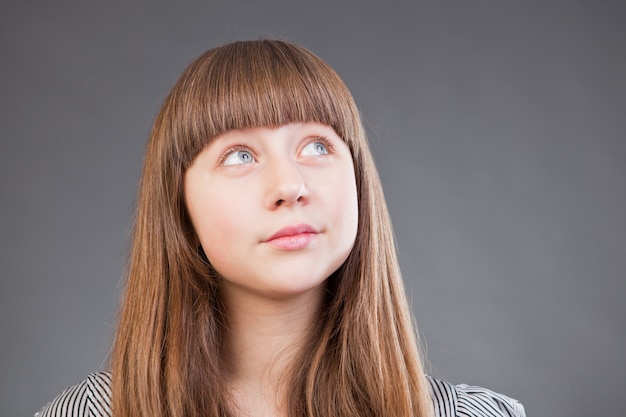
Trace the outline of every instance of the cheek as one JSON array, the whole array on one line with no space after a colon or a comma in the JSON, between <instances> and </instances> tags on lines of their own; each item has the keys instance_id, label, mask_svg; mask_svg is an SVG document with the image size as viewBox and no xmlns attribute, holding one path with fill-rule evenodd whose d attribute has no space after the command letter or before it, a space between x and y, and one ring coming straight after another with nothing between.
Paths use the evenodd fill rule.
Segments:
<instances>
[{"instance_id":1,"label":"cheek","mask_svg":"<svg viewBox=\"0 0 626 417\"><path fill-rule=\"evenodd\" d=\"M347 233L351 235L351 240L353 245L356 238L357 231L358 227L359 216L358 203L358 197L356 188L356 184L352 184L345 196L345 200L344 202L346 223Z\"/></svg>"},{"instance_id":2,"label":"cheek","mask_svg":"<svg viewBox=\"0 0 626 417\"><path fill-rule=\"evenodd\" d=\"M354 242L358 226L358 202L356 184L351 166L350 169L343 170L340 174L334 177L334 181L335 187L329 187L329 192L327 204L332 211L332 215L337 223L336 226L342 231L341 234L342 241L351 246ZM341 181L336 179L341 177Z\"/></svg>"},{"instance_id":3,"label":"cheek","mask_svg":"<svg viewBox=\"0 0 626 417\"><path fill-rule=\"evenodd\" d=\"M238 224L235 220L240 215L237 211L240 205L229 202L231 197L218 187L213 185L209 186L199 189L196 187L187 191L194 194L188 194L187 203L189 212L195 231L206 254L209 259L225 245L219 245L215 242L221 242L223 243L228 241L225 237L237 232L232 228Z\"/></svg>"},{"instance_id":4,"label":"cheek","mask_svg":"<svg viewBox=\"0 0 626 417\"><path fill-rule=\"evenodd\" d=\"M204 252L208 260L219 273L223 274L223 263L230 259L231 254L237 253L236 245L231 236L240 235L241 231L236 227L238 223L233 223L230 215L234 211L224 210L208 210L195 224L197 234Z\"/></svg>"}]
</instances>

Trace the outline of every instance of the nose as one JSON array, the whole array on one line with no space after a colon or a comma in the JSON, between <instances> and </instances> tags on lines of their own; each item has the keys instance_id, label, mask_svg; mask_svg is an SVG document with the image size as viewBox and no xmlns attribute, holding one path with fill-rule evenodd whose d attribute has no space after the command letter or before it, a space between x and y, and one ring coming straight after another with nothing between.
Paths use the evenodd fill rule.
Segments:
<instances>
[{"instance_id":1,"label":"nose","mask_svg":"<svg viewBox=\"0 0 626 417\"><path fill-rule=\"evenodd\" d=\"M303 174L295 161L288 161L276 162L266 168L267 197L266 204L268 208L273 209L283 206L292 206L297 204L304 205L308 203L309 199L309 191L306 185Z\"/></svg>"}]
</instances>

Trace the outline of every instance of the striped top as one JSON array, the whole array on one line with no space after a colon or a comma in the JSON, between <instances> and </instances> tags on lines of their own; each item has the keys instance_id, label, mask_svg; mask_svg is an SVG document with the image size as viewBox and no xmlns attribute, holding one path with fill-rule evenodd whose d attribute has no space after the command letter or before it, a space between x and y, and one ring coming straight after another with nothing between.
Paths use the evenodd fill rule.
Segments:
<instances>
[{"instance_id":1,"label":"striped top","mask_svg":"<svg viewBox=\"0 0 626 417\"><path fill-rule=\"evenodd\" d=\"M525 417L525 412L521 403L511 398L477 386L455 385L429 377L431 391L436 417ZM111 374L107 372L90 374L85 380L72 387L68 388L36 414L35 417L111 417Z\"/></svg>"}]
</instances>

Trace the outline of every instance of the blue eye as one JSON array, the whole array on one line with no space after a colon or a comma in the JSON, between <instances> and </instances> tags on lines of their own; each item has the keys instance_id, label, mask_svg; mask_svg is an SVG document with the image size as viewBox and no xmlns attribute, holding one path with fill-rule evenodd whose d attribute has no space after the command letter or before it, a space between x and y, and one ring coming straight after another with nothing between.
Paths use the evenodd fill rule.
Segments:
<instances>
[{"instance_id":1,"label":"blue eye","mask_svg":"<svg viewBox=\"0 0 626 417\"><path fill-rule=\"evenodd\" d=\"M320 141L315 141L317 142L312 142L306 145L302 150L302 155L307 156L325 155L328 154L328 150L325 144Z\"/></svg>"},{"instance_id":2,"label":"blue eye","mask_svg":"<svg viewBox=\"0 0 626 417\"><path fill-rule=\"evenodd\" d=\"M236 150L227 155L223 162L223 166L246 164L253 162L254 158L250 151L243 150Z\"/></svg>"}]
</instances>

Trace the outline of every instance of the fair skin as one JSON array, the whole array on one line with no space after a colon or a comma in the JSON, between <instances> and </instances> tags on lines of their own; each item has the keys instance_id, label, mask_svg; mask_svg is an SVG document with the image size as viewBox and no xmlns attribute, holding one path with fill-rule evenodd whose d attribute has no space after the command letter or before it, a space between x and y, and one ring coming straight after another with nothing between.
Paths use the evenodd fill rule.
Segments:
<instances>
[{"instance_id":1,"label":"fair skin","mask_svg":"<svg viewBox=\"0 0 626 417\"><path fill-rule=\"evenodd\" d=\"M253 128L232 130L216 138L201 151L185 174L184 183L186 205L197 235L209 261L223 279L221 289L229 316L228 344L233 357L232 394L236 405L243 415L282 415L285 411L277 395L289 387L281 387L281 378L307 335L321 304L326 279L344 262L354 245L358 219L356 184L351 154L347 146L331 127L316 123L295 123L273 128Z\"/></svg>"}]
</instances>

